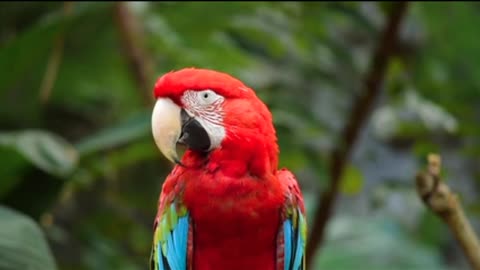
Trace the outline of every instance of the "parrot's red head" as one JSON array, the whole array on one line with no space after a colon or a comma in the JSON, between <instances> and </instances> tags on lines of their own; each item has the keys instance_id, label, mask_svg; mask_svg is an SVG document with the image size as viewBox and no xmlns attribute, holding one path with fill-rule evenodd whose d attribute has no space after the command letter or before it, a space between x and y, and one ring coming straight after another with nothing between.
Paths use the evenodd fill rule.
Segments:
<instances>
[{"instance_id":1,"label":"parrot's red head","mask_svg":"<svg viewBox=\"0 0 480 270\"><path fill-rule=\"evenodd\" d=\"M271 114L267 107L256 95L254 91L235 78L227 74L207 69L187 68L181 70L168 73L159 78L154 87L154 95L157 101L152 116L152 130L155 141L161 152L171 161L188 166L194 166L204 164L213 170L218 167L222 167L232 174L237 175L248 173L258 176L275 172L277 168L278 147ZM181 162L178 158L175 147L178 142L189 147Z\"/></svg>"}]
</instances>

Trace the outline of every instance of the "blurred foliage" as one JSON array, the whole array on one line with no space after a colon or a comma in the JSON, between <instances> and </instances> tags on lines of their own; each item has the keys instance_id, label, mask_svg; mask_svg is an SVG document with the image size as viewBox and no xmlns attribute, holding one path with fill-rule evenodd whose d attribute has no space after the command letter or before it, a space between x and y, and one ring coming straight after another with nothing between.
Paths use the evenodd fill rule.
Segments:
<instances>
[{"instance_id":1,"label":"blurred foliage","mask_svg":"<svg viewBox=\"0 0 480 270\"><path fill-rule=\"evenodd\" d=\"M62 2L6 2L0 4L0 203L32 217L45 232L59 269L145 269L150 251L151 231L161 185L171 167L159 153L150 135L150 107L143 104L141 90L123 48L113 9L118 3L73 2L72 12L65 14ZM480 67L475 59L480 59L478 27L480 7L479 3L412 3L387 75L384 94L361 136L345 174L337 212L342 214L332 219L327 241L316 261L318 268L326 269L467 269L458 247L440 222L428 213L418 201L413 185L413 176L429 151L438 151L444 156L447 179L464 200L472 219L478 223L478 200L480 139L479 127ZM191 66L216 69L232 74L254 88L273 113L281 149L280 164L296 172L304 192L310 221L320 189L324 188L328 178L328 157L331 150L340 143L338 134L361 87L389 7L389 3L361 2L222 2L212 3L190 2L132 2L127 5L135 16L144 36L149 59L153 61L156 77L171 70ZM42 100L40 91L48 66L57 50L59 38L65 41L49 99ZM6 236L12 236L3 227L0 231L0 259L9 254L26 235L18 235L18 241L3 245ZM42 244L34 223L18 220L32 232L31 247ZM54 269L45 250L45 264L44 269ZM30 250L24 246L18 253L29 254ZM15 223L15 212L6 212ZM6 269L23 269L10 265Z\"/></svg>"},{"instance_id":2,"label":"blurred foliage","mask_svg":"<svg viewBox=\"0 0 480 270\"><path fill-rule=\"evenodd\" d=\"M5 270L22 269L42 270L45 269L56 269L56 265L44 235L44 233L32 219L24 215L6 207L0 206L0 268Z\"/></svg>"},{"instance_id":3,"label":"blurred foliage","mask_svg":"<svg viewBox=\"0 0 480 270\"><path fill-rule=\"evenodd\" d=\"M62 138L44 131L27 130L20 132L13 132L0 134L0 144L6 148L14 148L18 153L22 154L24 158L40 169L52 174L61 176L65 176L76 166L77 158L77 154L76 149Z\"/></svg>"},{"instance_id":4,"label":"blurred foliage","mask_svg":"<svg viewBox=\"0 0 480 270\"><path fill-rule=\"evenodd\" d=\"M331 270L342 269L357 269L361 265L360 269L366 269L377 270L386 269L399 270L408 269L413 270L436 269L447 269L442 264L439 254L410 238L399 225L391 221L375 215L368 217L346 217L340 216L332 222L329 233L331 244L326 246L321 260L315 265L316 269L327 269ZM368 249L358 248L363 246L368 246Z\"/></svg>"}]
</instances>

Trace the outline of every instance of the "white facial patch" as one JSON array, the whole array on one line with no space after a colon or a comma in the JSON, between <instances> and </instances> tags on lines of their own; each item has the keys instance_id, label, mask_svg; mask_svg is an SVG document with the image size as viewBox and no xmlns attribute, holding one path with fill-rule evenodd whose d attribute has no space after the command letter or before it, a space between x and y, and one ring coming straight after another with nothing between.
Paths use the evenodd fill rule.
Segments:
<instances>
[{"instance_id":1,"label":"white facial patch","mask_svg":"<svg viewBox=\"0 0 480 270\"><path fill-rule=\"evenodd\" d=\"M207 89L202 91L186 90L181 99L186 111L198 121L206 131L210 140L210 146L209 151L219 147L226 135L223 123L224 112L223 111L222 105L224 101L224 97L216 93L212 90Z\"/></svg>"}]
</instances>

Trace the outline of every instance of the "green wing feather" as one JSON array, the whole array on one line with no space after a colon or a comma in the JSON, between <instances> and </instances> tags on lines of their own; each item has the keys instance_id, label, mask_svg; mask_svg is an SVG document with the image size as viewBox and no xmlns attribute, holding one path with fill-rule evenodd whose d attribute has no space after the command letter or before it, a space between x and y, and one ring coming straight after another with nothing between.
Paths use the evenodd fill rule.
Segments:
<instances>
[{"instance_id":1,"label":"green wing feather","mask_svg":"<svg viewBox=\"0 0 480 270\"><path fill-rule=\"evenodd\" d=\"M187 270L187 257L188 233L190 225L189 214L186 208L182 205L178 203L173 202L165 206L161 215L156 221L154 228L154 236L150 261L150 270L166 270L170 269Z\"/></svg>"}]
</instances>

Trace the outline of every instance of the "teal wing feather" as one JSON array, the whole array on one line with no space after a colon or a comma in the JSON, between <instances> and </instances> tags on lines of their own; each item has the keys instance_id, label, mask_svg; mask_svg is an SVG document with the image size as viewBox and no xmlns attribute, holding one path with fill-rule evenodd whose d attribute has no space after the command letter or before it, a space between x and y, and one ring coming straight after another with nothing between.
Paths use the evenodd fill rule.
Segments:
<instances>
[{"instance_id":1,"label":"teal wing feather","mask_svg":"<svg viewBox=\"0 0 480 270\"><path fill-rule=\"evenodd\" d=\"M293 174L286 170L281 170L278 175L279 179L284 185L286 198L283 214L283 223L281 227L280 235L282 236L279 240L281 244L277 246L283 249L278 253L283 255L276 259L283 261L283 270L303 270L306 268L305 261L305 256L307 237L307 226L303 198L299 186Z\"/></svg>"},{"instance_id":2,"label":"teal wing feather","mask_svg":"<svg viewBox=\"0 0 480 270\"><path fill-rule=\"evenodd\" d=\"M175 202L173 202L164 206L162 214L157 219L154 226L154 236L150 261L150 270L187 270L188 248L188 240L190 225L189 213L184 206Z\"/></svg>"},{"instance_id":3,"label":"teal wing feather","mask_svg":"<svg viewBox=\"0 0 480 270\"><path fill-rule=\"evenodd\" d=\"M301 213L300 209L296 208L291 210L293 214L286 219L283 223L284 245L284 270L300 270L305 269L305 259L306 237L306 230L307 228L305 218L303 213Z\"/></svg>"}]
</instances>

